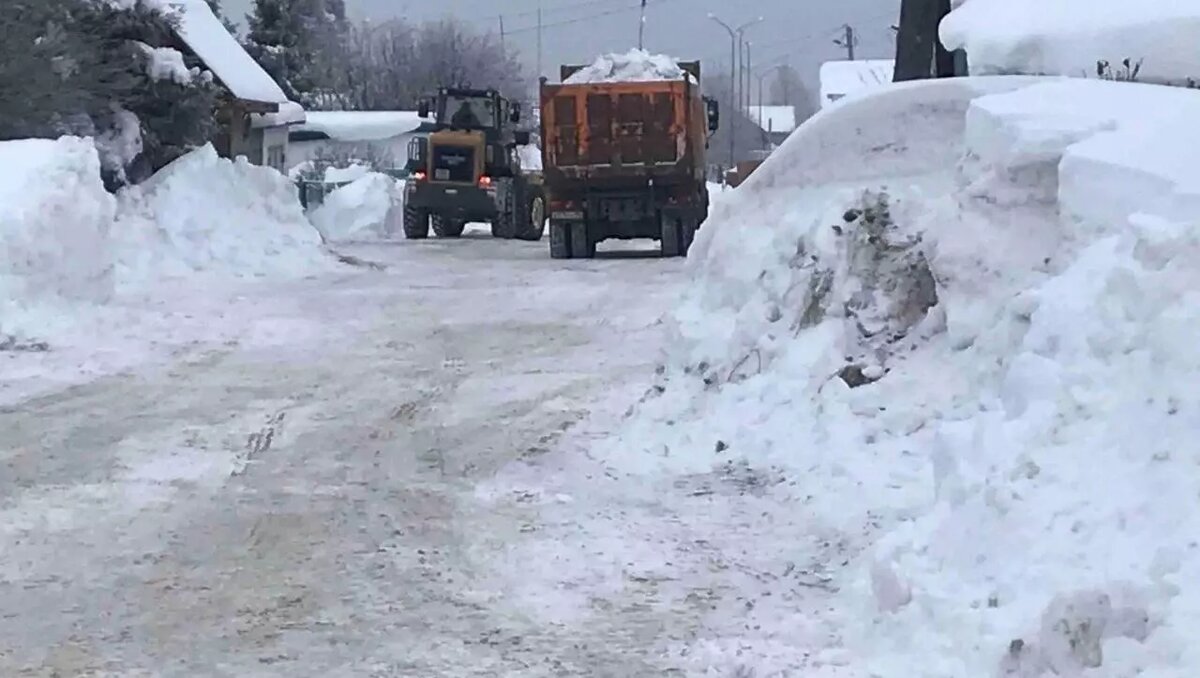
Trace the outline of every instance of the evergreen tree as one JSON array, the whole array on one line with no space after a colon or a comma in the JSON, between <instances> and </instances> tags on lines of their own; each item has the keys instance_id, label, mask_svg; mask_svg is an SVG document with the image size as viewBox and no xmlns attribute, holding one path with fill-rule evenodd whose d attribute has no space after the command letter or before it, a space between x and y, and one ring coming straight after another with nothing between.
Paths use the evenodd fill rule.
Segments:
<instances>
[{"instance_id":1,"label":"evergreen tree","mask_svg":"<svg viewBox=\"0 0 1200 678\"><path fill-rule=\"evenodd\" d=\"M306 103L319 93L330 88L335 77L335 56L343 53L347 30L344 0L255 0L252 13L248 17L247 50L280 84L291 99Z\"/></svg>"},{"instance_id":2,"label":"evergreen tree","mask_svg":"<svg viewBox=\"0 0 1200 678\"><path fill-rule=\"evenodd\" d=\"M0 108L0 138L47 137L69 134L93 136L103 148L105 139L140 139L140 147L132 144L107 154L102 147L106 183L111 187L139 179L213 137L216 124L214 115L216 91L208 79L197 77L185 82L153 78L147 47L176 47L175 16L144 0L121 7L84 0L18 0L24 4L14 12L0 13L0 27L6 40L0 42L0 88L5 92Z\"/></svg>"},{"instance_id":3,"label":"evergreen tree","mask_svg":"<svg viewBox=\"0 0 1200 678\"><path fill-rule=\"evenodd\" d=\"M224 15L221 5L221 0L205 0L214 14L223 24L230 33L236 36L238 32L238 27L234 22Z\"/></svg>"}]
</instances>

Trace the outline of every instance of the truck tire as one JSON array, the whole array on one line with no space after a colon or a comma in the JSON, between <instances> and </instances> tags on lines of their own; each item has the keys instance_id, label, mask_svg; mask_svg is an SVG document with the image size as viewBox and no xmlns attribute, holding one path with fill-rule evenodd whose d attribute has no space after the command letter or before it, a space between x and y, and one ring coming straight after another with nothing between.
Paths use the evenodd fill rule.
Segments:
<instances>
[{"instance_id":1,"label":"truck tire","mask_svg":"<svg viewBox=\"0 0 1200 678\"><path fill-rule=\"evenodd\" d=\"M537 241L542 238L545 230L546 210L546 201L544 192L538 187L529 187L519 219L520 228L515 235L519 239L529 241Z\"/></svg>"},{"instance_id":2,"label":"truck tire","mask_svg":"<svg viewBox=\"0 0 1200 678\"><path fill-rule=\"evenodd\" d=\"M660 249L661 257L677 257L683 255L683 221L673 215L664 215L661 220Z\"/></svg>"},{"instance_id":3,"label":"truck tire","mask_svg":"<svg viewBox=\"0 0 1200 678\"><path fill-rule=\"evenodd\" d=\"M552 259L568 259L572 258L572 254L569 223L557 222L552 221L550 225L550 253Z\"/></svg>"},{"instance_id":4,"label":"truck tire","mask_svg":"<svg viewBox=\"0 0 1200 678\"><path fill-rule=\"evenodd\" d=\"M587 223L584 221L579 221L570 223L570 240L571 254L572 258L594 258L596 253L596 242L592 240L588 231Z\"/></svg>"},{"instance_id":5,"label":"truck tire","mask_svg":"<svg viewBox=\"0 0 1200 678\"><path fill-rule=\"evenodd\" d=\"M686 257L693 243L700 223L694 218L690 218L682 221L681 244L681 256Z\"/></svg>"},{"instance_id":6,"label":"truck tire","mask_svg":"<svg viewBox=\"0 0 1200 678\"><path fill-rule=\"evenodd\" d=\"M422 209L405 205L403 212L403 231L406 239L424 239L428 237L429 231L429 215L427 211Z\"/></svg>"},{"instance_id":7,"label":"truck tire","mask_svg":"<svg viewBox=\"0 0 1200 678\"><path fill-rule=\"evenodd\" d=\"M461 236L465 228L466 220L458 219L454 219L441 215L432 215L430 219L434 234L440 238L457 238Z\"/></svg>"},{"instance_id":8,"label":"truck tire","mask_svg":"<svg viewBox=\"0 0 1200 678\"><path fill-rule=\"evenodd\" d=\"M497 214L491 223L491 230L493 237L503 239L514 239L517 235L517 214L515 198L515 187L512 182L507 181L498 186L500 197Z\"/></svg>"}]
</instances>

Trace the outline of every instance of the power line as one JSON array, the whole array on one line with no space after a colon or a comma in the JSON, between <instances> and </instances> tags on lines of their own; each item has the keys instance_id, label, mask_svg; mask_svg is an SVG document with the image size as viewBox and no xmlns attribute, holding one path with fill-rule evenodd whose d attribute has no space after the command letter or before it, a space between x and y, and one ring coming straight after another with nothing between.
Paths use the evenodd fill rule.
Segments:
<instances>
[{"instance_id":1,"label":"power line","mask_svg":"<svg viewBox=\"0 0 1200 678\"><path fill-rule=\"evenodd\" d=\"M642 4L638 3L600 12L596 12L580 17L541 24L542 30L586 22L605 17L641 10ZM530 32L539 30L538 25L533 25L508 31L508 35ZM648 3L646 7L656 7L672 0L654 0Z\"/></svg>"}]
</instances>

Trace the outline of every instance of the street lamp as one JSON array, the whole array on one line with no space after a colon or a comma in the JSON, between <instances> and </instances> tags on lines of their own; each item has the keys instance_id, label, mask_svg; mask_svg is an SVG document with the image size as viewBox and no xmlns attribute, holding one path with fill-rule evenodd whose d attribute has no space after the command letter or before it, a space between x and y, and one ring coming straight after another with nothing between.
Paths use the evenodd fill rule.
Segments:
<instances>
[{"instance_id":1,"label":"street lamp","mask_svg":"<svg viewBox=\"0 0 1200 678\"><path fill-rule=\"evenodd\" d=\"M736 107L741 107L740 98L737 91L741 74L738 68L738 56L742 43L742 37L745 31L753 26L766 20L761 16L754 20L745 23L735 28L723 21L714 14L710 13L708 18L719 24L729 33L731 40L731 70L730 95L729 102ZM730 165L734 164L736 156L736 116L730 116L731 123L730 132Z\"/></svg>"}]
</instances>

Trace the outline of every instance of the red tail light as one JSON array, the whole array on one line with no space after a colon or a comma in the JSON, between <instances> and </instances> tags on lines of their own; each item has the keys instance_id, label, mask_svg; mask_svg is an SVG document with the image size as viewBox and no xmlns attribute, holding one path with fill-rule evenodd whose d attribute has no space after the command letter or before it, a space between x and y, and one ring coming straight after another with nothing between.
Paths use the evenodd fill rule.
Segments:
<instances>
[{"instance_id":1,"label":"red tail light","mask_svg":"<svg viewBox=\"0 0 1200 678\"><path fill-rule=\"evenodd\" d=\"M412 178L417 182L421 182L425 181L427 176L425 172L421 171L417 171L412 174Z\"/></svg>"},{"instance_id":2,"label":"red tail light","mask_svg":"<svg viewBox=\"0 0 1200 678\"><path fill-rule=\"evenodd\" d=\"M484 189L489 188L493 185L493 181L491 177L485 175L480 177L479 182L479 187Z\"/></svg>"}]
</instances>

